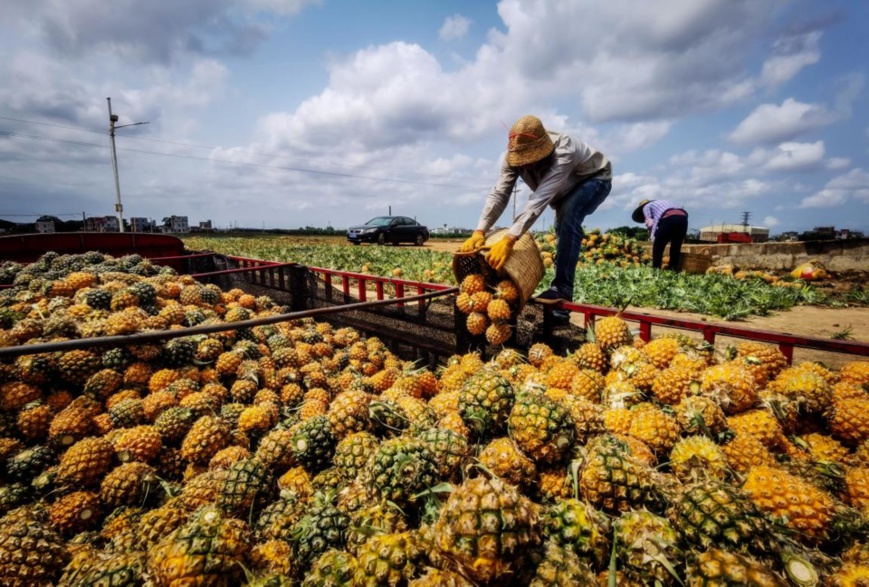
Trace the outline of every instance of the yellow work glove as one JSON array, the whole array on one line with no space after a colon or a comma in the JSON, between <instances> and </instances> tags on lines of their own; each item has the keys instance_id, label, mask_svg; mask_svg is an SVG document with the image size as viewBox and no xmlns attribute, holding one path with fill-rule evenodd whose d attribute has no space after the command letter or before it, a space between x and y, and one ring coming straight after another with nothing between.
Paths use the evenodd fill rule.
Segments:
<instances>
[{"instance_id":1,"label":"yellow work glove","mask_svg":"<svg viewBox=\"0 0 869 587\"><path fill-rule=\"evenodd\" d=\"M486 260L491 267L497 271L501 269L512 252L514 245L516 239L510 235L506 235L494 244L487 255Z\"/></svg>"},{"instance_id":2,"label":"yellow work glove","mask_svg":"<svg viewBox=\"0 0 869 587\"><path fill-rule=\"evenodd\" d=\"M485 243L485 235L483 231L476 230L459 248L459 252L472 252L481 249Z\"/></svg>"}]
</instances>

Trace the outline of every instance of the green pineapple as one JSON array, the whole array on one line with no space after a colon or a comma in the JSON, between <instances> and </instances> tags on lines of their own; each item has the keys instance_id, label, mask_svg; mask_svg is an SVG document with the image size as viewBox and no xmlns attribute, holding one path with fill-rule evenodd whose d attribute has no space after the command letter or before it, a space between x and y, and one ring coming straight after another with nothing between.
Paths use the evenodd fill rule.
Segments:
<instances>
[{"instance_id":1,"label":"green pineapple","mask_svg":"<svg viewBox=\"0 0 869 587\"><path fill-rule=\"evenodd\" d=\"M562 461L570 451L574 441L574 422L569 413L564 407L545 396L534 392L523 392L518 395L508 418L508 433L521 449L538 463L556 463Z\"/></svg>"},{"instance_id":2,"label":"green pineapple","mask_svg":"<svg viewBox=\"0 0 869 587\"><path fill-rule=\"evenodd\" d=\"M495 370L484 368L471 377L462 388L459 394L458 403L460 414L466 425L480 437L489 437L497 435L506 425L514 400L515 392L508 379Z\"/></svg>"},{"instance_id":3,"label":"green pineapple","mask_svg":"<svg viewBox=\"0 0 869 587\"><path fill-rule=\"evenodd\" d=\"M452 479L457 477L461 471L462 466L469 457L471 448L466 438L457 432L444 428L431 428L417 435L419 439L426 443L433 452L438 466L438 476L442 479Z\"/></svg>"},{"instance_id":4,"label":"green pineapple","mask_svg":"<svg viewBox=\"0 0 869 587\"><path fill-rule=\"evenodd\" d=\"M701 548L721 547L740 552L751 552L761 554L769 552L772 548L768 523L756 504L742 491L728 484L710 480L706 480L688 486L674 502L668 512L668 516L673 526L681 535L685 543Z\"/></svg>"},{"instance_id":5,"label":"green pineapple","mask_svg":"<svg viewBox=\"0 0 869 587\"><path fill-rule=\"evenodd\" d=\"M270 494L273 479L271 471L266 464L254 457L240 460L231 465L228 469L222 483L216 505L227 514L245 518L248 514L257 499L261 500Z\"/></svg>"},{"instance_id":6,"label":"green pineapple","mask_svg":"<svg viewBox=\"0 0 869 587\"><path fill-rule=\"evenodd\" d=\"M437 482L438 464L434 453L425 442L414 438L398 437L384 442L372 456L368 468L372 486L381 498L395 503L402 507L414 503L417 494L435 486Z\"/></svg>"},{"instance_id":7,"label":"green pineapple","mask_svg":"<svg viewBox=\"0 0 869 587\"><path fill-rule=\"evenodd\" d=\"M590 559L596 567L602 567L610 554L608 541L609 525L607 516L579 499L569 498L557 501L545 511L542 521L545 536L550 541L572 551L584 559Z\"/></svg>"},{"instance_id":8,"label":"green pineapple","mask_svg":"<svg viewBox=\"0 0 869 587\"><path fill-rule=\"evenodd\" d=\"M371 456L377 449L379 444L377 438L369 432L357 432L347 436L340 441L336 447L333 462L341 473L345 480L350 481L355 480L364 470Z\"/></svg>"},{"instance_id":9,"label":"green pineapple","mask_svg":"<svg viewBox=\"0 0 869 587\"><path fill-rule=\"evenodd\" d=\"M291 449L296 460L307 470L311 473L316 473L329 465L334 453L336 442L335 436L332 432L328 417L324 415L318 415L310 418L300 423L295 429L291 442Z\"/></svg>"},{"instance_id":10,"label":"green pineapple","mask_svg":"<svg viewBox=\"0 0 869 587\"><path fill-rule=\"evenodd\" d=\"M349 516L331 504L331 498L321 493L314 496L313 502L305 514L295 526L292 532L294 557L299 563L301 567L306 568L316 560L322 553L331 548L342 549L346 542L346 535L349 524Z\"/></svg>"},{"instance_id":11,"label":"green pineapple","mask_svg":"<svg viewBox=\"0 0 869 587\"><path fill-rule=\"evenodd\" d=\"M593 439L586 447L587 453L581 468L579 478L579 489L583 498L593 506L609 513L624 512L654 500L657 495L652 479L651 470L634 458L628 445L611 434L606 434Z\"/></svg>"}]
</instances>

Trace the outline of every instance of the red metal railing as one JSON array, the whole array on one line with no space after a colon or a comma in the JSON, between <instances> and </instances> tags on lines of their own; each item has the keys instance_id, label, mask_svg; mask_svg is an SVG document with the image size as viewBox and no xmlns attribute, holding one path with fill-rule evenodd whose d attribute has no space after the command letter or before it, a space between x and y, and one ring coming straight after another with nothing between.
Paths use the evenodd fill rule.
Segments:
<instances>
[{"instance_id":1,"label":"red metal railing","mask_svg":"<svg viewBox=\"0 0 869 587\"><path fill-rule=\"evenodd\" d=\"M653 326L683 329L701 333L706 342L714 344L717 336L728 336L776 344L791 364L795 347L807 348L869 357L869 343L831 339L824 339L792 335L770 331L750 329L727 325L713 324L694 320L663 317L644 313L619 310L602 306L565 303L553 307L583 314L586 328L592 326L596 317L619 315L624 320L639 323L639 337L646 342L651 339Z\"/></svg>"}]
</instances>

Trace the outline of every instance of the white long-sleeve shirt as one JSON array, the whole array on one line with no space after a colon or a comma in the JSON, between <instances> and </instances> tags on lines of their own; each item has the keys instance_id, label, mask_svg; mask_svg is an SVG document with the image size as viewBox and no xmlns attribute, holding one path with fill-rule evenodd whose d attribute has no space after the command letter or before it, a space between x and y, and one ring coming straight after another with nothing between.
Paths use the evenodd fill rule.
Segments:
<instances>
[{"instance_id":1,"label":"white long-sleeve shirt","mask_svg":"<svg viewBox=\"0 0 869 587\"><path fill-rule=\"evenodd\" d=\"M549 135L555 146L553 154L534 165L523 167L511 167L506 160L506 156L502 156L499 177L487 198L476 229L486 231L494 225L507 206L517 179L521 177L532 191L528 202L509 230L509 234L518 238L528 230L548 205L555 205L578 184L592 177L599 179L612 179L611 164L607 157L587 144L565 134L549 131Z\"/></svg>"}]
</instances>

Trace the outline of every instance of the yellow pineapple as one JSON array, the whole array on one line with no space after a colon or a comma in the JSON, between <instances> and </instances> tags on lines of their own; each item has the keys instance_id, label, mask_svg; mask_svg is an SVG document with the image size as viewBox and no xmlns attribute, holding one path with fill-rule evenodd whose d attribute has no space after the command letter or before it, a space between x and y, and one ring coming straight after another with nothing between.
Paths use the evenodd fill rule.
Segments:
<instances>
[{"instance_id":1,"label":"yellow pineapple","mask_svg":"<svg viewBox=\"0 0 869 587\"><path fill-rule=\"evenodd\" d=\"M757 385L751 373L743 367L732 363L725 363L708 368L702 375L700 391L716 400L727 414L736 414L751 408L757 403L759 398Z\"/></svg>"},{"instance_id":2,"label":"yellow pineapple","mask_svg":"<svg viewBox=\"0 0 869 587\"><path fill-rule=\"evenodd\" d=\"M597 343L604 352L608 353L622 346L629 345L634 341L628 325L624 320L617 316L609 316L596 321L594 327L594 336Z\"/></svg>"},{"instance_id":3,"label":"yellow pineapple","mask_svg":"<svg viewBox=\"0 0 869 587\"><path fill-rule=\"evenodd\" d=\"M679 480L686 483L706 478L721 480L725 478L728 466L726 458L720 447L712 440L705 436L696 435L680 439L674 446L669 456L670 465L673 472Z\"/></svg>"},{"instance_id":4,"label":"yellow pineapple","mask_svg":"<svg viewBox=\"0 0 869 587\"><path fill-rule=\"evenodd\" d=\"M812 544L826 538L833 516L834 504L831 496L809 483L774 466L757 466L750 469L742 489L751 496L752 500L764 511L773 517L781 520L790 528L798 532L800 536Z\"/></svg>"}]
</instances>

